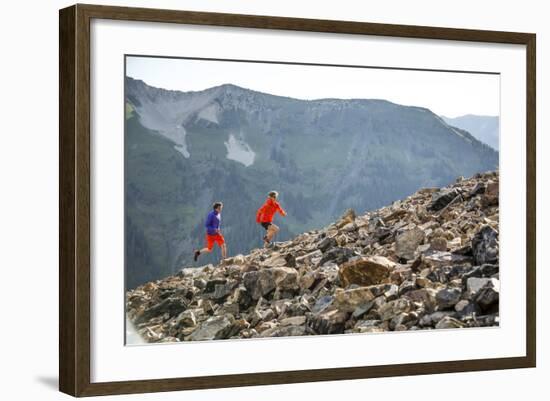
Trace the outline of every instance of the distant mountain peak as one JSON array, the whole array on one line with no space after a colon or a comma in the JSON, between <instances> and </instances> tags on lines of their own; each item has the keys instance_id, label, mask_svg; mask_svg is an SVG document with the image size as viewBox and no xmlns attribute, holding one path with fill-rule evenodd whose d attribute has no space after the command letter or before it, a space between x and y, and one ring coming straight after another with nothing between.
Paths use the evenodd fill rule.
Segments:
<instances>
[{"instance_id":1,"label":"distant mountain peak","mask_svg":"<svg viewBox=\"0 0 550 401\"><path fill-rule=\"evenodd\" d=\"M449 125L467 131L478 140L488 145L498 151L499 149L499 134L500 130L499 123L499 116L491 116L471 114L468 114L452 118L441 116L442 119Z\"/></svg>"}]
</instances>

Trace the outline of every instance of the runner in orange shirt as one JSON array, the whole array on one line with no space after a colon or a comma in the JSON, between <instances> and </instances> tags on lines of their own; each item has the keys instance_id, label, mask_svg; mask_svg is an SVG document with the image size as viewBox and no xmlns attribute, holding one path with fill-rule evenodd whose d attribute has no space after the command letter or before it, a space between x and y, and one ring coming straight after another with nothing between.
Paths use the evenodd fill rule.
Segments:
<instances>
[{"instance_id":1,"label":"runner in orange shirt","mask_svg":"<svg viewBox=\"0 0 550 401\"><path fill-rule=\"evenodd\" d=\"M256 218L257 223L261 224L262 226L267 232L263 239L265 248L269 246L273 238L279 230L279 227L273 223L274 216L277 212L283 216L287 215L280 205L277 201L278 195L278 191L270 191L267 199L263 206L257 211Z\"/></svg>"}]
</instances>

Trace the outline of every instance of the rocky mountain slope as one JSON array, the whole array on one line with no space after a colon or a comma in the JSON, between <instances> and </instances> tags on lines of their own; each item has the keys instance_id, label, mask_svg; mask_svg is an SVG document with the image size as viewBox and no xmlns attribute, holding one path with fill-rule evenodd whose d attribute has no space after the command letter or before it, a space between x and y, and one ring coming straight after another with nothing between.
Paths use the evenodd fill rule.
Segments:
<instances>
[{"instance_id":1,"label":"rocky mountain slope","mask_svg":"<svg viewBox=\"0 0 550 401\"><path fill-rule=\"evenodd\" d=\"M350 209L339 220L323 229L306 232L288 241L275 243L271 249L254 249L249 255L239 255L223 260L220 264L184 269L166 279L150 282L126 293L127 316L146 342L164 342L371 332L492 326L499 325L499 246L498 242L499 200L499 172L488 172L466 179L459 177L454 184L441 188L425 188L402 200L359 217Z\"/></svg>"},{"instance_id":2,"label":"rocky mountain slope","mask_svg":"<svg viewBox=\"0 0 550 401\"><path fill-rule=\"evenodd\" d=\"M255 223L254 214L270 190L278 190L288 217L277 222L281 229L279 239L286 240L306 231L323 227L334 221L348 208L363 211L376 209L409 195L421 187L446 185L459 175L470 176L477 172L498 168L498 153L460 129L450 127L441 118L425 108L404 106L377 99L331 99L303 100L263 93L228 84L193 92L173 91L151 87L142 81L126 78L125 186L127 289L173 274L180 265L192 265L190 249L201 246L204 236L204 219L214 201L224 201L223 230L231 253L246 253L261 244L261 232ZM203 262L215 262L217 255L205 255Z\"/></svg>"}]
</instances>

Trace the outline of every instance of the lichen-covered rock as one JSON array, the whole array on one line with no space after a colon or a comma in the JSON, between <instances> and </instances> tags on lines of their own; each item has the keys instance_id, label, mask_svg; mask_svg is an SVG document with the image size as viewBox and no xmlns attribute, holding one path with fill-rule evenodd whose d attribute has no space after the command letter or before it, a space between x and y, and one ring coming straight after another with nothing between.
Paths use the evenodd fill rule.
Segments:
<instances>
[{"instance_id":1,"label":"lichen-covered rock","mask_svg":"<svg viewBox=\"0 0 550 401\"><path fill-rule=\"evenodd\" d=\"M498 262L498 232L489 225L485 225L476 234L472 240L472 249L476 265L487 264L485 263L492 264Z\"/></svg>"},{"instance_id":2,"label":"lichen-covered rock","mask_svg":"<svg viewBox=\"0 0 550 401\"><path fill-rule=\"evenodd\" d=\"M350 261L340 266L339 275L343 288L353 284L362 286L366 286L383 283L387 281L393 268L395 267L395 264L386 258L381 256L373 256L375 257L365 258Z\"/></svg>"},{"instance_id":3,"label":"lichen-covered rock","mask_svg":"<svg viewBox=\"0 0 550 401\"><path fill-rule=\"evenodd\" d=\"M371 291L370 291L369 287L361 287L347 290L339 289L335 291L335 305L339 311L352 312L359 306L367 303L375 298Z\"/></svg>"},{"instance_id":4,"label":"lichen-covered rock","mask_svg":"<svg viewBox=\"0 0 550 401\"><path fill-rule=\"evenodd\" d=\"M499 203L499 186L498 182L494 181L490 181L487 185L482 198L482 203L484 207L488 207L500 204Z\"/></svg>"},{"instance_id":5,"label":"lichen-covered rock","mask_svg":"<svg viewBox=\"0 0 550 401\"><path fill-rule=\"evenodd\" d=\"M448 243L446 238L442 237L435 237L430 240L430 245L431 249L438 251L447 251L448 247Z\"/></svg>"},{"instance_id":6,"label":"lichen-covered rock","mask_svg":"<svg viewBox=\"0 0 550 401\"><path fill-rule=\"evenodd\" d=\"M260 337L277 337L298 336L302 336L306 334L306 328L304 325L298 326L300 325L290 325L282 326L283 325L275 327L262 331Z\"/></svg>"},{"instance_id":7,"label":"lichen-covered rock","mask_svg":"<svg viewBox=\"0 0 550 401\"><path fill-rule=\"evenodd\" d=\"M245 273L243 276L244 287L250 292L251 298L255 300L267 295L277 288L283 290L295 290L299 288L298 273L294 268L282 267L276 267L272 268L263 268L259 270Z\"/></svg>"},{"instance_id":8,"label":"lichen-covered rock","mask_svg":"<svg viewBox=\"0 0 550 401\"><path fill-rule=\"evenodd\" d=\"M333 309L324 311L319 314L312 315L308 321L308 325L315 333L320 334L336 334L343 333L348 314L337 309Z\"/></svg>"},{"instance_id":9,"label":"lichen-covered rock","mask_svg":"<svg viewBox=\"0 0 550 401\"><path fill-rule=\"evenodd\" d=\"M425 235L424 231L418 227L412 228L414 229L407 230L396 236L395 243L395 252L398 257L406 260L410 260L415 258L417 247L424 241Z\"/></svg>"},{"instance_id":10,"label":"lichen-covered rock","mask_svg":"<svg viewBox=\"0 0 550 401\"><path fill-rule=\"evenodd\" d=\"M210 340L228 338L231 332L231 328L233 324L233 320L226 316L213 316L204 322L190 335L188 339L196 341L199 340Z\"/></svg>"},{"instance_id":11,"label":"lichen-covered rock","mask_svg":"<svg viewBox=\"0 0 550 401\"><path fill-rule=\"evenodd\" d=\"M380 319L384 321L393 319L398 314L411 311L413 307L412 303L407 299L404 298L391 301L381 306L378 310L378 314L380 315Z\"/></svg>"}]
</instances>

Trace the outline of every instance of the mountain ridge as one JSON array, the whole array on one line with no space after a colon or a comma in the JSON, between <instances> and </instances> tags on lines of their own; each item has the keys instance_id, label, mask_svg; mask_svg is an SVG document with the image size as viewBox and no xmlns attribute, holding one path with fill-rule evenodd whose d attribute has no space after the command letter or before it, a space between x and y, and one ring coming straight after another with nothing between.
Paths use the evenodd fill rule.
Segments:
<instances>
[{"instance_id":1,"label":"mountain ridge","mask_svg":"<svg viewBox=\"0 0 550 401\"><path fill-rule=\"evenodd\" d=\"M492 116L473 114L468 114L460 116L452 118L441 116L444 121L451 126L465 130L471 133L474 137L497 151L499 150L500 124L500 120L499 116Z\"/></svg>"},{"instance_id":2,"label":"mountain ridge","mask_svg":"<svg viewBox=\"0 0 550 401\"><path fill-rule=\"evenodd\" d=\"M135 82L148 87L160 91L164 91L182 95L219 91L221 89L233 88L242 92L268 96L283 99L288 99L301 102L321 102L340 101L344 103L347 102L381 102L401 107L424 110L434 114L429 108L421 106L407 105L400 104L383 98L347 98L327 97L308 99L284 95L280 95L245 87L231 83L225 83L212 86L198 90L191 90L169 89L157 86L147 84L144 80L126 76L126 82Z\"/></svg>"}]
</instances>

